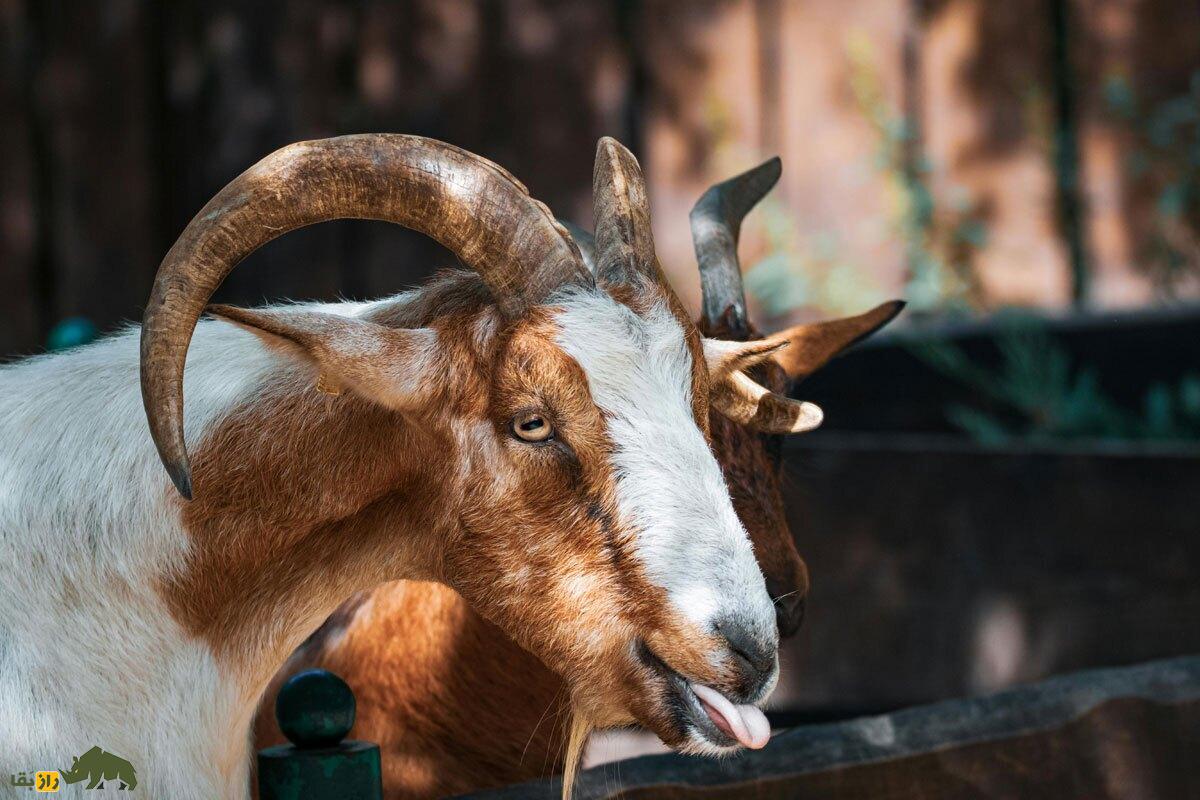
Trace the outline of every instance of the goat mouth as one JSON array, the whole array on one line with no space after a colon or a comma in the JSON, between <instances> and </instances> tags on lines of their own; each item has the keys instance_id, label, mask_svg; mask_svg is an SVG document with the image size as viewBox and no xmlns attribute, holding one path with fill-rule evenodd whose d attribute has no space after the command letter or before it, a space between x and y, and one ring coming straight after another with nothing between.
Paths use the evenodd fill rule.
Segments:
<instances>
[{"instance_id":1,"label":"goat mouth","mask_svg":"<svg viewBox=\"0 0 1200 800\"><path fill-rule=\"evenodd\" d=\"M770 736L770 726L763 712L755 706L735 703L713 688L693 682L672 668L643 642L639 642L638 657L647 666L664 679L666 686L665 701L675 727L681 731L698 735L708 746L720 752L728 752L744 746L755 750L765 746Z\"/></svg>"}]
</instances>

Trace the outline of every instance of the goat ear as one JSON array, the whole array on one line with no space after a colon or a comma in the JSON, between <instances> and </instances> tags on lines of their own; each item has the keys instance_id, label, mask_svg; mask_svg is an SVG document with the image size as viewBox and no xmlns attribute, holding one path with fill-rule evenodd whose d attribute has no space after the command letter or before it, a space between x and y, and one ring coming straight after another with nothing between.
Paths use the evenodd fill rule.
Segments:
<instances>
[{"instance_id":1,"label":"goat ear","mask_svg":"<svg viewBox=\"0 0 1200 800\"><path fill-rule=\"evenodd\" d=\"M846 318L815 323L797 325L768 337L767 342L787 342L791 345L774 353L773 357L793 380L803 379L821 367L840 352L877 331L897 316L905 306L904 301L892 301L880 305L864 314Z\"/></svg>"},{"instance_id":2,"label":"goat ear","mask_svg":"<svg viewBox=\"0 0 1200 800\"><path fill-rule=\"evenodd\" d=\"M429 328L392 328L366 320L329 313L295 309L246 309L224 305L209 305L208 313L255 334L268 346L312 367L317 371L316 389L329 394L339 394L347 388L365 398L391 408L411 408L428 388L431 365L438 350L437 332Z\"/></svg>"},{"instance_id":3,"label":"goat ear","mask_svg":"<svg viewBox=\"0 0 1200 800\"><path fill-rule=\"evenodd\" d=\"M743 370L769 359L773 354L791 344L785 339L761 339L746 341L725 340L705 337L703 341L703 350L710 377L715 381L734 371Z\"/></svg>"}]
</instances>

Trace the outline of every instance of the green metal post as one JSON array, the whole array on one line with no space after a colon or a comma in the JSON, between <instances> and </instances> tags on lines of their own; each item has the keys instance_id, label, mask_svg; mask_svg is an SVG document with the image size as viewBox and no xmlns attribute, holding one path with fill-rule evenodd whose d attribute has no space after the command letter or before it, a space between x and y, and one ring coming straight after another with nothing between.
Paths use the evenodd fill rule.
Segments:
<instances>
[{"instance_id":1,"label":"green metal post","mask_svg":"<svg viewBox=\"0 0 1200 800\"><path fill-rule=\"evenodd\" d=\"M352 728L355 716L355 698L348 685L338 676L325 670L315 669L299 673L288 680L277 694L275 713L281 730L292 743L263 749L257 753L259 800L383 800L379 746L367 742L343 740Z\"/></svg>"}]
</instances>

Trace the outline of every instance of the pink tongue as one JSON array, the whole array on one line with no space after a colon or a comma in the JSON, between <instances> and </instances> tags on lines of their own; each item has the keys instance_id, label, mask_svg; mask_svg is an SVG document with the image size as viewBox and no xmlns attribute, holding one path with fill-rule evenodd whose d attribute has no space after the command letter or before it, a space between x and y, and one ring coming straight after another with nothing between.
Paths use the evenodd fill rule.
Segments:
<instances>
[{"instance_id":1,"label":"pink tongue","mask_svg":"<svg viewBox=\"0 0 1200 800\"><path fill-rule=\"evenodd\" d=\"M720 693L708 687L698 684L690 684L690 687L701 701L704 708L717 727L734 738L742 745L752 749L759 749L766 745L770 737L770 725L762 711L753 705L735 705Z\"/></svg>"}]
</instances>

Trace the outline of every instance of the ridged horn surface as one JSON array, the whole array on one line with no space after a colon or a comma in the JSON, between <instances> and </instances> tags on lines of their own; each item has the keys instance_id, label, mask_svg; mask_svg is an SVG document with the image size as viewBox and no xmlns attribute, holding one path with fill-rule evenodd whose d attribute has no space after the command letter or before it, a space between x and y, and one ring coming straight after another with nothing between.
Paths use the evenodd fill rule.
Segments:
<instances>
[{"instance_id":1,"label":"ridged horn surface","mask_svg":"<svg viewBox=\"0 0 1200 800\"><path fill-rule=\"evenodd\" d=\"M592 282L575 245L544 205L530 197L524 186L503 169L481 157L436 140L397 134L366 134L297 143L270 154L227 185L192 220L161 263L145 314L141 342L141 383L151 433L165 467L182 496L191 497L191 473L183 435L183 372L187 350L196 324L213 292L238 263L265 243L297 228L343 217L394 222L432 237L480 274L505 317L514 317L564 284Z\"/></svg>"},{"instance_id":2,"label":"ridged horn surface","mask_svg":"<svg viewBox=\"0 0 1200 800\"><path fill-rule=\"evenodd\" d=\"M650 209L646 185L640 166L631 152L612 137L603 137L598 144L593 177L593 207L597 269L596 276L600 281L610 284L637 284L644 279L667 285L657 262L650 218Z\"/></svg>"},{"instance_id":3,"label":"ridged horn surface","mask_svg":"<svg viewBox=\"0 0 1200 800\"><path fill-rule=\"evenodd\" d=\"M741 224L746 215L776 185L781 173L781 159L774 157L759 166L709 188L694 205L689 215L693 241L700 272L702 295L702 313L705 323L711 326L721 319L728 309L732 309L732 317L729 321L735 334L744 335L749 329L743 280L737 250Z\"/></svg>"}]
</instances>

